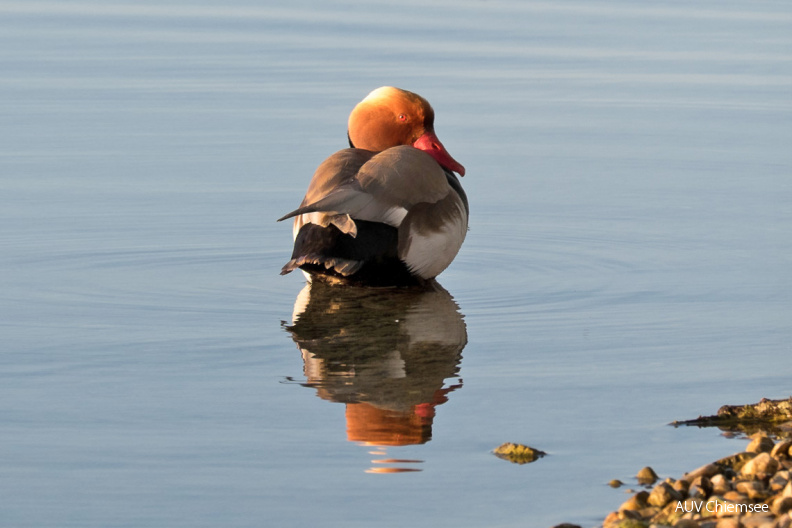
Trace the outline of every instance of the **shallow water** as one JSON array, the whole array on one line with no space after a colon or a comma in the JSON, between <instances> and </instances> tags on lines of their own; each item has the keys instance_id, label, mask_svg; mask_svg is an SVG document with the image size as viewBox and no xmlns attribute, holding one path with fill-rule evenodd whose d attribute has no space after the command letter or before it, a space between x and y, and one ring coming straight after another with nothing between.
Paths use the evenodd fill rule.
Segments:
<instances>
[{"instance_id":1,"label":"shallow water","mask_svg":"<svg viewBox=\"0 0 792 528\"><path fill-rule=\"evenodd\" d=\"M0 358L0 516L8 526L548 526L565 521L593 527L627 496L604 485L612 477L627 481L645 464L670 477L743 448L744 443L705 429L673 429L667 422L713 413L722 405L790 396L792 339L792 8L783 2L689 4L468 2L303 2L266 5L240 0L224 3L168 2L3 2L0 6L0 319L4 346ZM290 253L290 226L273 222L298 204L315 165L344 144L347 112L370 90L388 83L427 96L436 110L438 136L468 171L462 182L471 200L471 229L464 248L435 291L418 295L304 290L302 277L277 275ZM490 450L506 441L527 443L550 454L536 463L518 467L493 457Z\"/></svg>"}]
</instances>

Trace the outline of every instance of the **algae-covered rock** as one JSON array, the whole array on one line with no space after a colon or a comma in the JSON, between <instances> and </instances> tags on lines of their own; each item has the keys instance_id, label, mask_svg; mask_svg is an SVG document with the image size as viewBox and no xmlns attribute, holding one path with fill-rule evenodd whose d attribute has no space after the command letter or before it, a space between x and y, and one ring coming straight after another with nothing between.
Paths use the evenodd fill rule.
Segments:
<instances>
[{"instance_id":1,"label":"algae-covered rock","mask_svg":"<svg viewBox=\"0 0 792 528\"><path fill-rule=\"evenodd\" d=\"M493 452L497 457L517 464L523 464L533 462L547 454L540 450L522 444L508 443L504 443L496 448Z\"/></svg>"},{"instance_id":2,"label":"algae-covered rock","mask_svg":"<svg viewBox=\"0 0 792 528\"><path fill-rule=\"evenodd\" d=\"M757 403L744 405L725 405L718 409L717 414L712 416L700 416L696 419L671 422L671 425L678 426L686 425L690 426L709 427L714 426L726 431L753 434L759 432L763 432L783 437L789 437L792 432L792 397L785 399L777 400L763 399Z\"/></svg>"},{"instance_id":3,"label":"algae-covered rock","mask_svg":"<svg viewBox=\"0 0 792 528\"><path fill-rule=\"evenodd\" d=\"M764 421L774 423L792 420L792 396L788 399L782 400L771 400L764 398L759 403L737 406L724 405L718 410L717 417L721 419L735 419L743 421Z\"/></svg>"}]
</instances>

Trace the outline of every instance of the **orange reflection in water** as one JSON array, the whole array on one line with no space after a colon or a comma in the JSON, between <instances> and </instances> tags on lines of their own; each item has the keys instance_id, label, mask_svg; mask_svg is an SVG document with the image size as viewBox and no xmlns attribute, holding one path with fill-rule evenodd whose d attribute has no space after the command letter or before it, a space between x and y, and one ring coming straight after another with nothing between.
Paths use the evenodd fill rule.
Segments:
<instances>
[{"instance_id":1,"label":"orange reflection in water","mask_svg":"<svg viewBox=\"0 0 792 528\"><path fill-rule=\"evenodd\" d=\"M363 402L346 404L347 437L349 441L362 442L384 446L398 446L420 444L424 443L431 439L432 427L433 409L428 417L423 416L416 411L417 406L406 412L390 410L376 407L370 403Z\"/></svg>"},{"instance_id":2,"label":"orange reflection in water","mask_svg":"<svg viewBox=\"0 0 792 528\"><path fill-rule=\"evenodd\" d=\"M417 472L422 471L422 469L414 468L388 467L373 467L365 470L366 473L381 474L396 473L413 472Z\"/></svg>"},{"instance_id":3,"label":"orange reflection in water","mask_svg":"<svg viewBox=\"0 0 792 528\"><path fill-rule=\"evenodd\" d=\"M375 467L368 469L368 473L393 473L422 471L409 464L421 464L421 460L387 457L388 448L424 444L432 439L432 428L437 406L447 402L449 393L461 387L463 381L457 377L462 351L468 339L464 320L450 294L436 284L424 290L376 289L332 286L316 283L305 287L296 300L292 325L287 328L301 352L304 362L305 386L314 388L321 399L345 404L346 431L349 441L372 447ZM456 383L446 383L456 377Z\"/></svg>"}]
</instances>

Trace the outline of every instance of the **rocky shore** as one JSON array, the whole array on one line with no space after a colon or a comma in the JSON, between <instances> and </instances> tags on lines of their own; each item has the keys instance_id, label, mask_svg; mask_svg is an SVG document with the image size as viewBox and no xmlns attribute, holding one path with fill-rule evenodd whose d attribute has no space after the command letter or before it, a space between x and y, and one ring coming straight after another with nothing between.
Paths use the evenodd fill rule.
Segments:
<instances>
[{"instance_id":1,"label":"rocky shore","mask_svg":"<svg viewBox=\"0 0 792 528\"><path fill-rule=\"evenodd\" d=\"M634 528L658 526L671 526L685 528L792 528L792 480L789 473L792 468L792 440L781 440L775 442L763 433L755 433L745 451L708 464L686 474L677 480L669 478L653 485L650 490L643 490L635 494L622 504L618 510L609 514L603 522L603 528Z\"/></svg>"},{"instance_id":2,"label":"rocky shore","mask_svg":"<svg viewBox=\"0 0 792 528\"><path fill-rule=\"evenodd\" d=\"M750 434L750 442L744 451L716 461L689 472L678 479L668 478L658 483L657 474L650 468L644 468L636 476L637 482L646 488L634 494L604 520L601 528L650 528L668 526L683 528L792 528L792 398L785 400L763 400L756 404L741 406L723 406L716 415L671 424L676 425L716 426L731 433ZM554 528L581 528L571 524L562 524ZM613 481L610 485L619 486L621 482Z\"/></svg>"}]
</instances>

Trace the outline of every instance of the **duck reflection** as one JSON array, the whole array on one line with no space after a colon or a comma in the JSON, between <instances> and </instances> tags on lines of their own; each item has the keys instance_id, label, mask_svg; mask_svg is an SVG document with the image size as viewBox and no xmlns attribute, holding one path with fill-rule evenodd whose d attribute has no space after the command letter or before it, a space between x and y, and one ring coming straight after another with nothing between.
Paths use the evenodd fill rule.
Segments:
<instances>
[{"instance_id":1,"label":"duck reflection","mask_svg":"<svg viewBox=\"0 0 792 528\"><path fill-rule=\"evenodd\" d=\"M317 282L305 286L296 299L292 326L286 327L300 350L304 361L305 386L315 388L320 398L346 404L347 440L378 448L369 453L387 456L387 447L421 444L430 441L436 407L446 402L449 394L463 384L458 378L446 385L446 380L457 376L463 348L467 342L466 325L451 295L435 282L425 289L339 287ZM403 465L422 461L385 458L372 461L376 465L370 472L416 471L415 467Z\"/></svg>"}]
</instances>

